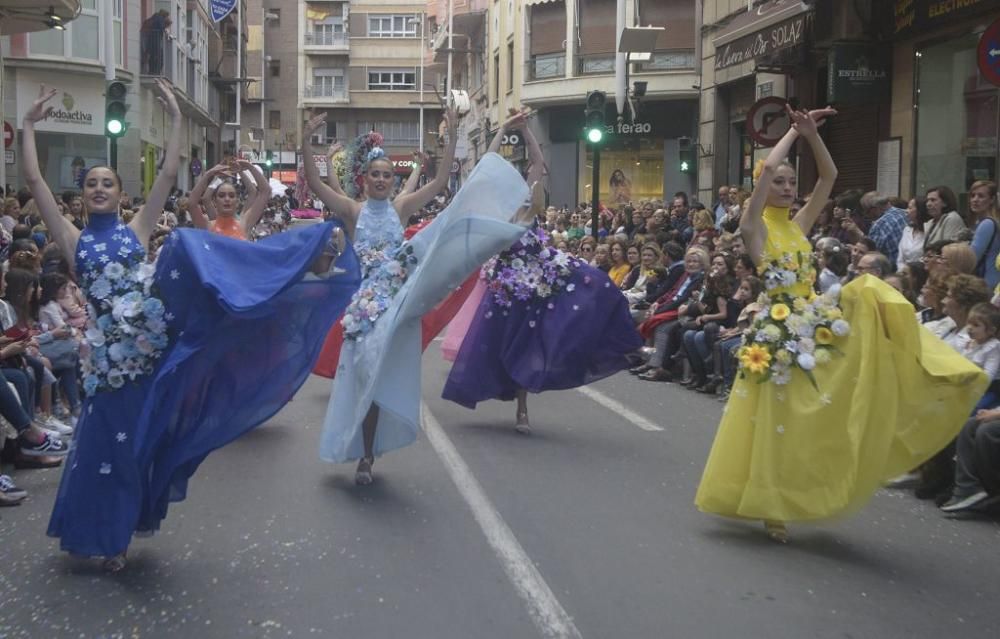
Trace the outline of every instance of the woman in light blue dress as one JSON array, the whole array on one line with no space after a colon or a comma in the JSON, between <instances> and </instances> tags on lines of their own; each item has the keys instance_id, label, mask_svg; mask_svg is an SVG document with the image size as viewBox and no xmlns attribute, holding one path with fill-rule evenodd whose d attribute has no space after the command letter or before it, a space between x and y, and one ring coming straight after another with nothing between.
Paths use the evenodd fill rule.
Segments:
<instances>
[{"instance_id":1,"label":"woman in light blue dress","mask_svg":"<svg viewBox=\"0 0 1000 639\"><path fill-rule=\"evenodd\" d=\"M356 163L363 176L367 200L362 204L334 191L321 179L308 143L315 130L324 124L325 114L311 119L303 132L304 166L308 185L344 224L362 266L362 284L344 315L343 324L345 336L321 439L320 457L333 463L359 459L355 480L360 485L370 484L375 456L413 443L419 430L421 335L421 318L491 256L510 245L523 234L531 216L525 204L529 190L520 175L496 154L489 154L482 160L450 205L426 228L404 243L402 225L445 187L449 172L440 170L434 180L411 194L400 195L390 202L394 176L392 164L377 147ZM451 109L445 117L448 124L449 144L438 166L451 166L457 139L457 114Z\"/></svg>"}]
</instances>

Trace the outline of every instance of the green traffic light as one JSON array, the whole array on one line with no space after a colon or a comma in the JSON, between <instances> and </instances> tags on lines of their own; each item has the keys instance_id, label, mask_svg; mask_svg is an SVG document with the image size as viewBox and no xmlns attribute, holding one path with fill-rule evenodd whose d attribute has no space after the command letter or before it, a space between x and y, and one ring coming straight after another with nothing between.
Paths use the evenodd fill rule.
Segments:
<instances>
[{"instance_id":1,"label":"green traffic light","mask_svg":"<svg viewBox=\"0 0 1000 639\"><path fill-rule=\"evenodd\" d=\"M688 162L684 161L685 162L681 162L680 168L681 172L686 172L689 170L689 166Z\"/></svg>"},{"instance_id":2,"label":"green traffic light","mask_svg":"<svg viewBox=\"0 0 1000 639\"><path fill-rule=\"evenodd\" d=\"M268 159L265 162L265 163L267 167L271 167L272 165L272 160Z\"/></svg>"},{"instance_id":3,"label":"green traffic light","mask_svg":"<svg viewBox=\"0 0 1000 639\"><path fill-rule=\"evenodd\" d=\"M121 120L115 119L111 119L107 121L107 130L109 134L116 135L120 134L123 130L123 124Z\"/></svg>"},{"instance_id":4,"label":"green traffic light","mask_svg":"<svg viewBox=\"0 0 1000 639\"><path fill-rule=\"evenodd\" d=\"M596 144L602 141L603 135L602 131L598 128L591 128L587 133L587 137L590 142Z\"/></svg>"}]
</instances>

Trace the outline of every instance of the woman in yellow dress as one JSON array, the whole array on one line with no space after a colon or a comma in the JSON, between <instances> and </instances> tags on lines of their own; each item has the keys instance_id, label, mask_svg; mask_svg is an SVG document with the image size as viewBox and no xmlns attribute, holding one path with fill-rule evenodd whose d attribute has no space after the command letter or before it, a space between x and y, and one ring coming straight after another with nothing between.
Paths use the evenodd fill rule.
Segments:
<instances>
[{"instance_id":1,"label":"woman in yellow dress","mask_svg":"<svg viewBox=\"0 0 1000 639\"><path fill-rule=\"evenodd\" d=\"M916 323L913 308L896 290L869 274L819 297L813 294L812 248L806 238L832 189L838 171L816 129L837 112L829 108L807 112L788 111L793 126L768 155L740 225L746 247L766 285L763 306L740 348L740 371L724 413L694 502L702 511L730 517L764 521L768 535L776 541L787 542L786 522L823 520L857 510L889 478L912 469L936 453L955 437L988 384L984 373ZM790 220L788 211L796 195L795 171L784 159L799 136L806 139L816 159L820 176L809 202Z\"/></svg>"}]
</instances>

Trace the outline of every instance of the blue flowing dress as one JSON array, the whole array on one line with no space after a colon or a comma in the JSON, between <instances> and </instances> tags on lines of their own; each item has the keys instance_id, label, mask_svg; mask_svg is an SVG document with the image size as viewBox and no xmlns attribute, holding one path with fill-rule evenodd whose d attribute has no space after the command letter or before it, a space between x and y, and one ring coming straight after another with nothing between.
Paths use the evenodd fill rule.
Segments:
<instances>
[{"instance_id":1,"label":"blue flowing dress","mask_svg":"<svg viewBox=\"0 0 1000 639\"><path fill-rule=\"evenodd\" d=\"M134 533L153 533L165 517L169 503L185 498L188 480L208 454L268 419L289 401L308 376L328 329L346 306L361 279L356 257L350 248L338 258L336 274L318 278L306 271L328 243L334 225L323 224L283 233L253 244L194 229L175 230L161 248L155 266L146 263L146 252L130 228L113 213L91 214L77 245L76 270L88 302L89 323L86 334L92 353L84 368L85 399L73 449L67 461L47 533L60 539L62 549L84 556L113 556L126 550Z\"/></svg>"},{"instance_id":2,"label":"blue flowing dress","mask_svg":"<svg viewBox=\"0 0 1000 639\"><path fill-rule=\"evenodd\" d=\"M376 455L414 443L420 428L420 403L421 317L435 306L489 258L524 234L524 227L509 221L528 196L528 188L518 172L496 154L485 155L447 208L431 224L404 243L398 215L388 202L368 200L359 220L354 240L366 275L344 318L345 337L321 438L321 459L337 463L364 457L362 422L373 402L380 408L374 447Z\"/></svg>"},{"instance_id":3,"label":"blue flowing dress","mask_svg":"<svg viewBox=\"0 0 1000 639\"><path fill-rule=\"evenodd\" d=\"M546 246L543 232L533 229L484 268L487 287L460 347L442 393L443 398L473 409L478 402L491 399L512 400L520 389L534 393L580 387L616 373L628 366L626 355L641 347L642 340L630 315L627 300L606 273L562 251Z\"/></svg>"}]
</instances>

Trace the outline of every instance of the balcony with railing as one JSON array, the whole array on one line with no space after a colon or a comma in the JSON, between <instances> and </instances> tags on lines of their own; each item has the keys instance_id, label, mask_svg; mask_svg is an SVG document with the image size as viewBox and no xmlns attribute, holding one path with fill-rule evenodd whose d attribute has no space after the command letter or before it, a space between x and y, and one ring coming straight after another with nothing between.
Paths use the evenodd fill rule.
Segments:
<instances>
[{"instance_id":1,"label":"balcony with railing","mask_svg":"<svg viewBox=\"0 0 1000 639\"><path fill-rule=\"evenodd\" d=\"M345 32L317 31L304 33L303 45L304 51L308 54L342 54L349 53L350 49L350 43L349 34Z\"/></svg>"},{"instance_id":2,"label":"balcony with railing","mask_svg":"<svg viewBox=\"0 0 1000 639\"><path fill-rule=\"evenodd\" d=\"M562 78L565 77L566 67L566 57L565 53L557 53L553 54L535 55L525 62L525 80L529 82L536 81Z\"/></svg>"},{"instance_id":3,"label":"balcony with railing","mask_svg":"<svg viewBox=\"0 0 1000 639\"><path fill-rule=\"evenodd\" d=\"M348 89L341 87L335 87L324 85L306 85L303 90L303 102L311 104L346 104L350 101Z\"/></svg>"}]
</instances>

